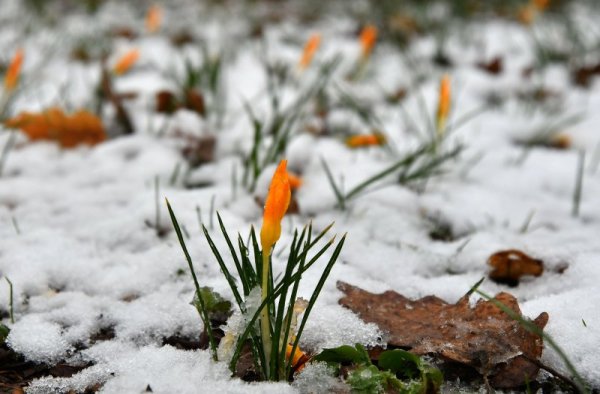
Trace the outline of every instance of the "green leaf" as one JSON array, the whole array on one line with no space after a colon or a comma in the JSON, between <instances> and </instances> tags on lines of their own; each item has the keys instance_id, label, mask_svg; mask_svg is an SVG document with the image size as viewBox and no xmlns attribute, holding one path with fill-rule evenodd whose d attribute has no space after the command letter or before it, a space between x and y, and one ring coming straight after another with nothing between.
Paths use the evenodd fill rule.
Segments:
<instances>
[{"instance_id":1,"label":"green leaf","mask_svg":"<svg viewBox=\"0 0 600 394\"><path fill-rule=\"evenodd\" d=\"M3 324L0 324L0 344L3 344L8 336L10 332L10 328Z\"/></svg>"},{"instance_id":2,"label":"green leaf","mask_svg":"<svg viewBox=\"0 0 600 394\"><path fill-rule=\"evenodd\" d=\"M216 292L210 287L205 286L200 289L201 296L204 302L204 305L210 319L211 319L217 314L224 314L228 315L231 313L231 309L232 305L230 301L225 300L220 294ZM199 299L196 293L192 302L192 303L199 311L201 307Z\"/></svg>"},{"instance_id":3,"label":"green leaf","mask_svg":"<svg viewBox=\"0 0 600 394\"><path fill-rule=\"evenodd\" d=\"M424 382L428 392L439 392L444 379L442 373L439 369L429 365L426 365L423 370L422 380Z\"/></svg>"},{"instance_id":4,"label":"green leaf","mask_svg":"<svg viewBox=\"0 0 600 394\"><path fill-rule=\"evenodd\" d=\"M316 361L343 363L366 364L371 364L369 356L361 345L357 344L357 347L353 347L348 345L342 345L341 347L325 349L312 359Z\"/></svg>"},{"instance_id":5,"label":"green leaf","mask_svg":"<svg viewBox=\"0 0 600 394\"><path fill-rule=\"evenodd\" d=\"M383 370L389 370L404 377L409 379L418 378L421 374L421 359L417 356L409 352L399 349L395 349L393 350L389 350L381 353L378 363L379 367Z\"/></svg>"},{"instance_id":6,"label":"green leaf","mask_svg":"<svg viewBox=\"0 0 600 394\"><path fill-rule=\"evenodd\" d=\"M380 371L375 365L368 365L356 369L350 373L346 382L351 388L353 393L384 393L389 388L393 388L397 390L402 389L403 385L396 377L394 374L388 371Z\"/></svg>"},{"instance_id":7,"label":"green leaf","mask_svg":"<svg viewBox=\"0 0 600 394\"><path fill-rule=\"evenodd\" d=\"M378 366L383 370L389 370L400 378L409 380L409 382L403 383L403 387L399 392L406 393L421 393L438 392L443 380L443 376L440 370L428 364L415 354L399 349L384 351L379 357Z\"/></svg>"}]
</instances>

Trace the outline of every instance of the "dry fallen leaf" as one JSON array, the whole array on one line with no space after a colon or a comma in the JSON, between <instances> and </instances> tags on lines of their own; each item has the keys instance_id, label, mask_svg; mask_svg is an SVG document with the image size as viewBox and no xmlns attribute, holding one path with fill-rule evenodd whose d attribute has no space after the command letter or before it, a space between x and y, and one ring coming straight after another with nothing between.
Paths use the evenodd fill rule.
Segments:
<instances>
[{"instance_id":1,"label":"dry fallen leaf","mask_svg":"<svg viewBox=\"0 0 600 394\"><path fill-rule=\"evenodd\" d=\"M196 167L202 164L213 161L217 141L215 135L205 135L198 137L189 136L183 137L188 141L182 152L184 156L188 161L192 167Z\"/></svg>"},{"instance_id":2,"label":"dry fallen leaf","mask_svg":"<svg viewBox=\"0 0 600 394\"><path fill-rule=\"evenodd\" d=\"M503 69L503 61L502 57L498 56L497 56L488 62L481 62L477 63L477 67L481 70L490 74L494 75L498 75L502 73Z\"/></svg>"},{"instance_id":3,"label":"dry fallen leaf","mask_svg":"<svg viewBox=\"0 0 600 394\"><path fill-rule=\"evenodd\" d=\"M21 129L31 140L52 140L58 142L62 147L71 148L81 144L85 144L94 145L105 140L106 136L102 122L97 116L85 110L80 110L70 115L65 114L63 110L59 108L54 107L42 112L37 113L31 112L23 112L5 122L5 127Z\"/></svg>"},{"instance_id":4,"label":"dry fallen leaf","mask_svg":"<svg viewBox=\"0 0 600 394\"><path fill-rule=\"evenodd\" d=\"M598 64L594 64L577 68L572 71L572 79L573 83L581 87L590 87L591 84L594 77L600 75L600 63L596 63Z\"/></svg>"},{"instance_id":5,"label":"dry fallen leaf","mask_svg":"<svg viewBox=\"0 0 600 394\"><path fill-rule=\"evenodd\" d=\"M155 100L156 104L155 108L157 112L171 114L180 109L185 108L195 112L204 117L206 114L206 109L203 95L195 89L190 89L185 92L185 96L183 100L179 99L174 93L166 90L162 90L156 93Z\"/></svg>"},{"instance_id":6,"label":"dry fallen leaf","mask_svg":"<svg viewBox=\"0 0 600 394\"><path fill-rule=\"evenodd\" d=\"M536 276L541 276L544 270L543 263L541 260L537 260L518 250L512 250L500 251L490 256L487 263L493 268L489 273L489 278L496 282L514 286L518 285L520 278L525 275Z\"/></svg>"},{"instance_id":7,"label":"dry fallen leaf","mask_svg":"<svg viewBox=\"0 0 600 394\"><path fill-rule=\"evenodd\" d=\"M528 331L489 301L479 300L474 307L470 306L468 296L463 297L455 304L449 304L434 296L429 296L413 301L393 291L387 291L381 294L374 294L343 282L338 282L338 287L345 295L338 302L356 313L366 322L375 323L389 335L388 346L406 349L418 355L431 355L451 364L462 366L466 375L474 369L489 380L490 384L496 388L511 388L521 386L527 381L534 381L539 369L535 361L540 358L543 348L543 339ZM508 293L499 293L495 298L520 315L521 313L516 299ZM548 314L543 312L533 322L542 330L548 320Z\"/></svg>"}]
</instances>

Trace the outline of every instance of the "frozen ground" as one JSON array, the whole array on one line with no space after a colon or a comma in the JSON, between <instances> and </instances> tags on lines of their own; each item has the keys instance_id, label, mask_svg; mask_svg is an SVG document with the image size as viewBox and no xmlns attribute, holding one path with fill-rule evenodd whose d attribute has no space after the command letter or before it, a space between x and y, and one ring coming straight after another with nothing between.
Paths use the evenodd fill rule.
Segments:
<instances>
[{"instance_id":1,"label":"frozen ground","mask_svg":"<svg viewBox=\"0 0 600 394\"><path fill-rule=\"evenodd\" d=\"M159 228L171 229L163 198L167 197L190 236L188 243L201 283L229 296L227 286L199 228L196 206L201 208L201 220L210 227L212 198L230 231L247 235L251 225L260 226L261 208L253 198L265 195L271 169L264 172L254 194L232 184L232 172L242 173L240 154L249 150L253 132L242 106L247 99L263 118L270 115L260 45L245 38L247 23L229 24L225 14L212 19L202 14L186 15L184 6L166 12L166 27L185 23L208 42L213 54L226 47L232 53L224 70L227 110L221 126L185 110L169 120L151 111L155 90L174 85L165 75L181 72L183 53L202 59L193 47L174 49L162 35L142 36L133 41L115 39L114 54L138 46L143 56L134 70L116 81L118 90L140 93L130 105L136 131L135 135L115 138L95 147L64 150L51 142L29 143L22 135L8 158L0 184L0 274L14 282L16 323L3 322L11 327L9 346L30 360L52 364L62 361L94 364L71 378L45 378L32 382L31 393L77 391L101 382L106 393L142 392L148 385L156 392L198 392L199 387L212 392L294 392L299 388L281 384L248 384L230 378L225 363L212 364L206 351L185 351L162 345L164 337L198 337L203 325L190 303L194 288L173 230L161 238L146 223L155 223L155 178L159 181L160 209ZM467 147L458 160L447 164L445 175L429 180L423 193L385 179L377 189L352 201L346 212L335 208L335 199L319 159L324 156L336 177L343 177L347 190L395 160L383 149L349 150L339 137L315 137L298 128L285 152L291 168L305 180L296 197L302 214L289 216L276 252L290 243L292 230L312 221L318 230L335 220L335 233L348 233L348 239L304 334L304 347L312 350L357 342L376 344L381 333L338 305L337 279L377 292L392 289L411 298L433 294L453 303L487 272L486 258L498 250L516 248L545 261L546 273L512 288L486 281L482 288L488 293L509 291L518 297L525 315L533 317L545 310L551 316L546 330L565 351L588 382L600 386L600 323L598 281L600 277L600 172L598 168L600 79L588 89L572 87L566 67L551 66L526 79L521 71L535 60L530 28L496 20L449 36L446 49L456 66L449 71L454 90L453 120L482 106L489 93L507 97L501 107L487 110L455 131L445 143L463 143ZM411 85L419 74L428 77L401 105L417 124L424 122L419 109L420 97L433 114L442 70L430 65L435 41L428 36L415 41L404 55L389 43L378 44L363 81L348 85L343 76L359 53L353 21L326 19L307 28L288 22L264 27L269 59L296 64L302 44L311 32L321 31L323 44L314 62L322 62L341 52L345 60L335 78L360 99L373 103L384 133L401 153L413 149L419 141L397 104L382 101L383 94ZM74 14L56 26L24 34L25 26L1 29L0 41L4 59L19 45L26 50L26 87L14 110L37 110L56 103L79 107L89 102L98 78L98 64L83 65L68 60L70 40L80 36L92 37L107 26L130 25L141 28L140 11L111 2L94 18ZM183 175L170 182L176 165L186 169L176 132L217 135L216 161L193 170L188 176L211 186L190 189L183 187ZM582 120L563 127L572 140L571 150L536 147L527 152L513 140L572 115L582 115ZM561 98L555 109L527 111L515 93L539 87L557 92ZM587 152L579 218L571 215L579 149ZM362 133L370 128L347 110L330 113L330 122ZM476 62L502 55L505 71L496 77L475 68ZM315 75L314 67L298 77L300 88L286 87L282 99L284 108ZM455 238L447 243L429 237L434 222L448 223ZM546 347L541 361L560 371L566 371L555 351ZM18 1L2 1L3 21L22 14ZM306 275L301 293L307 296L318 280L318 267ZM8 286L0 283L0 310L8 309ZM103 329L115 330L113 340L89 341ZM598 19L582 12L582 27ZM554 269L566 263L569 268L561 275ZM533 215L525 233L520 230L529 215ZM281 266L286 256L280 255L274 265ZM2 147L9 133L0 133ZM215 225L214 237L223 245Z\"/></svg>"}]
</instances>

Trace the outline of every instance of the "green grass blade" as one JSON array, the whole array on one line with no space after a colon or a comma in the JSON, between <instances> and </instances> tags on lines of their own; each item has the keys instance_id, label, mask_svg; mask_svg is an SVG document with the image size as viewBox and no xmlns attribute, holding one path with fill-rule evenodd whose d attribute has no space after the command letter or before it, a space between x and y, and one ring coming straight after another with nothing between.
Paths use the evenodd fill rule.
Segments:
<instances>
[{"instance_id":1,"label":"green grass blade","mask_svg":"<svg viewBox=\"0 0 600 394\"><path fill-rule=\"evenodd\" d=\"M220 253L209 234L207 228L202 224L202 229L206 239L227 281L233 293L235 299L240 309L243 311L245 310L244 302L240 295L236 285L235 280L228 269Z\"/></svg>"},{"instance_id":2,"label":"green grass blade","mask_svg":"<svg viewBox=\"0 0 600 394\"><path fill-rule=\"evenodd\" d=\"M342 210L345 209L345 197L338 187L335 181L328 165L323 157L320 158L323 167L326 173L327 178L333 190L337 200L339 206Z\"/></svg>"},{"instance_id":3,"label":"green grass blade","mask_svg":"<svg viewBox=\"0 0 600 394\"><path fill-rule=\"evenodd\" d=\"M360 193L373 183L393 173L399 169L403 167L407 166L411 164L420 156L427 151L431 147L428 145L424 145L416 151L410 154L387 168L380 172L368 178L352 189L346 194L345 199L348 200L354 197Z\"/></svg>"},{"instance_id":4,"label":"green grass blade","mask_svg":"<svg viewBox=\"0 0 600 394\"><path fill-rule=\"evenodd\" d=\"M217 217L219 224L220 228L228 246L239 276L242 283L244 294L248 294L250 289L248 286L248 282L244 271L241 265L235 249L233 244L227 232L222 219L218 211L217 213Z\"/></svg>"},{"instance_id":5,"label":"green grass blade","mask_svg":"<svg viewBox=\"0 0 600 394\"><path fill-rule=\"evenodd\" d=\"M201 312L200 314L209 338L209 343L213 360L217 361L216 341L213 334L211 325L202 295L201 294L199 283L194 269L192 260L187 248L178 222L168 200L165 199L169 213L172 222L189 267L195 287L197 296L201 306Z\"/></svg>"}]
</instances>

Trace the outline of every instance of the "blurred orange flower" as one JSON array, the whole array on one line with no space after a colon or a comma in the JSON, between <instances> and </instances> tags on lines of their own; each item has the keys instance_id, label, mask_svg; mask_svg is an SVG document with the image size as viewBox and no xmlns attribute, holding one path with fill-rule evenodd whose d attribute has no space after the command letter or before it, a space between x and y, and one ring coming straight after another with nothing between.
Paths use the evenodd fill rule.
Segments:
<instances>
[{"instance_id":1,"label":"blurred orange flower","mask_svg":"<svg viewBox=\"0 0 600 394\"><path fill-rule=\"evenodd\" d=\"M15 89L18 83L23 62L24 58L24 52L22 49L18 49L15 54L8 68L4 78L4 86L6 90L10 92Z\"/></svg>"},{"instance_id":2,"label":"blurred orange flower","mask_svg":"<svg viewBox=\"0 0 600 394\"><path fill-rule=\"evenodd\" d=\"M530 0L530 2L522 7L518 12L518 18L520 22L527 25L531 24L537 17L541 13L549 6L550 0Z\"/></svg>"},{"instance_id":3,"label":"blurred orange flower","mask_svg":"<svg viewBox=\"0 0 600 394\"><path fill-rule=\"evenodd\" d=\"M272 178L264 209L263 222L260 236L263 255L268 255L271 248L279 238L281 233L281 222L288 208L291 198L291 190L288 175L286 168L287 160L281 160Z\"/></svg>"},{"instance_id":4,"label":"blurred orange flower","mask_svg":"<svg viewBox=\"0 0 600 394\"><path fill-rule=\"evenodd\" d=\"M146 16L145 23L146 29L149 33L153 33L157 32L160 28L162 19L162 12L161 8L157 5L152 5L148 10Z\"/></svg>"},{"instance_id":5,"label":"blurred orange flower","mask_svg":"<svg viewBox=\"0 0 600 394\"><path fill-rule=\"evenodd\" d=\"M359 39L361 44L362 54L361 53L362 58L366 58L370 56L377 39L378 32L377 28L373 25L368 24L362 30L360 34L360 38Z\"/></svg>"},{"instance_id":6,"label":"blurred orange flower","mask_svg":"<svg viewBox=\"0 0 600 394\"><path fill-rule=\"evenodd\" d=\"M299 64L300 69L303 70L307 68L311 63L314 56L320 45L321 39L321 34L316 33L311 35L305 45Z\"/></svg>"},{"instance_id":7,"label":"blurred orange flower","mask_svg":"<svg viewBox=\"0 0 600 394\"><path fill-rule=\"evenodd\" d=\"M113 67L113 72L118 75L121 75L127 72L136 63L140 56L140 51L136 48L128 51L117 61Z\"/></svg>"},{"instance_id":8,"label":"blurred orange flower","mask_svg":"<svg viewBox=\"0 0 600 394\"><path fill-rule=\"evenodd\" d=\"M359 135L352 136L346 139L346 144L348 147L355 148L373 146L377 146L385 144L386 140L385 136L380 133L375 133L371 134L367 134Z\"/></svg>"},{"instance_id":9,"label":"blurred orange flower","mask_svg":"<svg viewBox=\"0 0 600 394\"><path fill-rule=\"evenodd\" d=\"M290 186L291 189L294 190L298 189L303 183L303 180L297 175L293 173L288 171L288 179Z\"/></svg>"},{"instance_id":10,"label":"blurred orange flower","mask_svg":"<svg viewBox=\"0 0 600 394\"><path fill-rule=\"evenodd\" d=\"M450 111L451 101L451 95L450 78L447 74L443 76L440 82L438 106L436 120L437 133L443 133L448 116Z\"/></svg>"},{"instance_id":11,"label":"blurred orange flower","mask_svg":"<svg viewBox=\"0 0 600 394\"><path fill-rule=\"evenodd\" d=\"M23 132L32 140L50 140L58 142L62 147L71 148L81 144L85 144L94 145L105 140L106 136L102 122L97 116L85 110L80 110L69 116L64 113L62 109L54 107L38 113L30 112L23 112L5 122L5 126L9 128L18 128Z\"/></svg>"}]
</instances>

